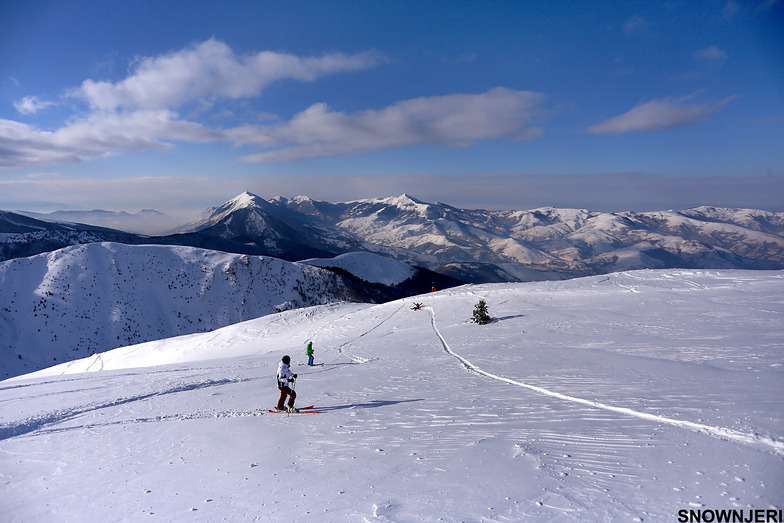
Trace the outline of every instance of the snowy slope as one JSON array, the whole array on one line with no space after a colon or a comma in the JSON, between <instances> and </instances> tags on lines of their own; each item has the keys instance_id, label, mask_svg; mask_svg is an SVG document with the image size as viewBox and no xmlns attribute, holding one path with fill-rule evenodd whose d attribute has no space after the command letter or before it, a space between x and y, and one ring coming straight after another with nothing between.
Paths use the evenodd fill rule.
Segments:
<instances>
[{"instance_id":1,"label":"snowy slope","mask_svg":"<svg viewBox=\"0 0 784 523\"><path fill-rule=\"evenodd\" d=\"M780 393L784 371L784 271L631 271L562 282L466 286L423 296L424 310L410 310L413 299L379 305L328 305L270 315L211 332L118 349L86 360L0 383L0 511L9 522L126 520L382 522L457 521L678 521L680 511L757 510L784 509L784 396ZM290 416L265 412L278 398L271 379L282 354L292 354L300 405L315 403L324 413ZM483 327L469 322L471 309L483 297L495 321ZM313 339L318 367L302 366L307 341Z\"/></svg>"},{"instance_id":2,"label":"snowy slope","mask_svg":"<svg viewBox=\"0 0 784 523\"><path fill-rule=\"evenodd\" d=\"M393 259L371 253L358 252L349 253L326 259L314 259L304 260L303 263L323 267L336 267L345 270L363 280L374 283L381 283L387 285L394 285L399 284L412 277L415 272L414 268L407 264Z\"/></svg>"},{"instance_id":3,"label":"snowy slope","mask_svg":"<svg viewBox=\"0 0 784 523\"><path fill-rule=\"evenodd\" d=\"M153 246L131 246L113 243L97 243L66 248L48 254L0 262L0 364L5 378L125 345L190 333L207 331L281 310L356 298L355 293L340 275L307 265L291 263L272 258L239 255L185 247Z\"/></svg>"}]
</instances>

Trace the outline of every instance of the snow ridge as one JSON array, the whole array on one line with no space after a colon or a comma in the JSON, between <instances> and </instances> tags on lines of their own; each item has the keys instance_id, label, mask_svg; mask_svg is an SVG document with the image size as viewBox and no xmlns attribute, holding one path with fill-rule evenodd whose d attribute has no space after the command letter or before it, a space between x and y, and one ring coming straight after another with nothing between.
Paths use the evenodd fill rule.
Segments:
<instances>
[{"instance_id":1,"label":"snow ridge","mask_svg":"<svg viewBox=\"0 0 784 523\"><path fill-rule=\"evenodd\" d=\"M0 263L0 367L4 378L40 369L62 362L95 355L88 370L103 369L100 353L114 348L182 335L208 331L253 318L293 308L353 299L353 291L345 278L321 268L264 257L233 254L186 247L154 246L131 246L114 243L93 243Z\"/></svg>"},{"instance_id":2,"label":"snow ridge","mask_svg":"<svg viewBox=\"0 0 784 523\"><path fill-rule=\"evenodd\" d=\"M437 327L435 310L429 306L423 307L430 312L432 327L446 352L460 361L467 370L492 379L507 383L560 399L647 420L681 427L722 439L729 440L742 444L755 446L760 445L768 447L775 454L784 456L784 442L756 434L751 434L721 427L717 427L683 420L679 420L638 411L628 408L615 406L567 395L536 386L514 380L488 372L478 367L462 356L453 351Z\"/></svg>"}]
</instances>

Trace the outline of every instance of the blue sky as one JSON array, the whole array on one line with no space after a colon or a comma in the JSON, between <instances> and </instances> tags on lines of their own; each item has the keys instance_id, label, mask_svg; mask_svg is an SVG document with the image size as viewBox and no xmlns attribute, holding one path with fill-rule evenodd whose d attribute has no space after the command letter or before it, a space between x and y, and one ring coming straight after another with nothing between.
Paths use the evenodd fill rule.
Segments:
<instances>
[{"instance_id":1,"label":"blue sky","mask_svg":"<svg viewBox=\"0 0 784 523\"><path fill-rule=\"evenodd\" d=\"M334 201L403 193L464 207L529 208L547 205L607 210L680 208L704 204L784 210L784 0L461 2L260 1L210 2L199 1L73 2L3 0L0 4L0 209L93 208L134 211L143 208L192 213L248 190L265 197L299 195Z\"/></svg>"}]
</instances>

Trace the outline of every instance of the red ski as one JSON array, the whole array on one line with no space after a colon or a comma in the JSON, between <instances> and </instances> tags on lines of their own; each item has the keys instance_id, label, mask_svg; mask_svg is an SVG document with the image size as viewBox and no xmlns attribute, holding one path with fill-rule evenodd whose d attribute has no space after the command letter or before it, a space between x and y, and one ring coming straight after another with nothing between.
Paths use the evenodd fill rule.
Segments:
<instances>
[{"instance_id":1,"label":"red ski","mask_svg":"<svg viewBox=\"0 0 784 523\"><path fill-rule=\"evenodd\" d=\"M322 413L322 411L314 410L314 405L309 406L298 409L298 412L290 412L283 410L284 411L272 410L267 411L271 413L286 414L295 414L318 413Z\"/></svg>"}]
</instances>

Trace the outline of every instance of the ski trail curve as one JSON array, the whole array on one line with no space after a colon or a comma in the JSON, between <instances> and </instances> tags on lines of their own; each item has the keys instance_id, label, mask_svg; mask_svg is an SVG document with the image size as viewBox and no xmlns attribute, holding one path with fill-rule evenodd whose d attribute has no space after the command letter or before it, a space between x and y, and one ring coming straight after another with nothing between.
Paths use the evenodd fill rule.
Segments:
<instances>
[{"instance_id":1,"label":"ski trail curve","mask_svg":"<svg viewBox=\"0 0 784 523\"><path fill-rule=\"evenodd\" d=\"M406 304L402 304L401 306L378 323L368 330L350 340L343 343L337 348L337 352L356 363L366 363L378 358L372 358L368 359L351 355L344 351L343 349L357 341L359 339L369 334L377 329L398 313Z\"/></svg>"},{"instance_id":2,"label":"ski trail curve","mask_svg":"<svg viewBox=\"0 0 784 523\"><path fill-rule=\"evenodd\" d=\"M714 437L756 447L761 447L765 450L784 457L784 442L768 437L750 433L746 433L731 429L660 416L623 407L619 407L599 402L571 396L490 373L478 367L462 356L453 351L437 327L435 310L429 306L432 328L439 339L445 352L456 358L467 370L488 378L531 390L535 392L563 400L642 419L683 428Z\"/></svg>"}]
</instances>

